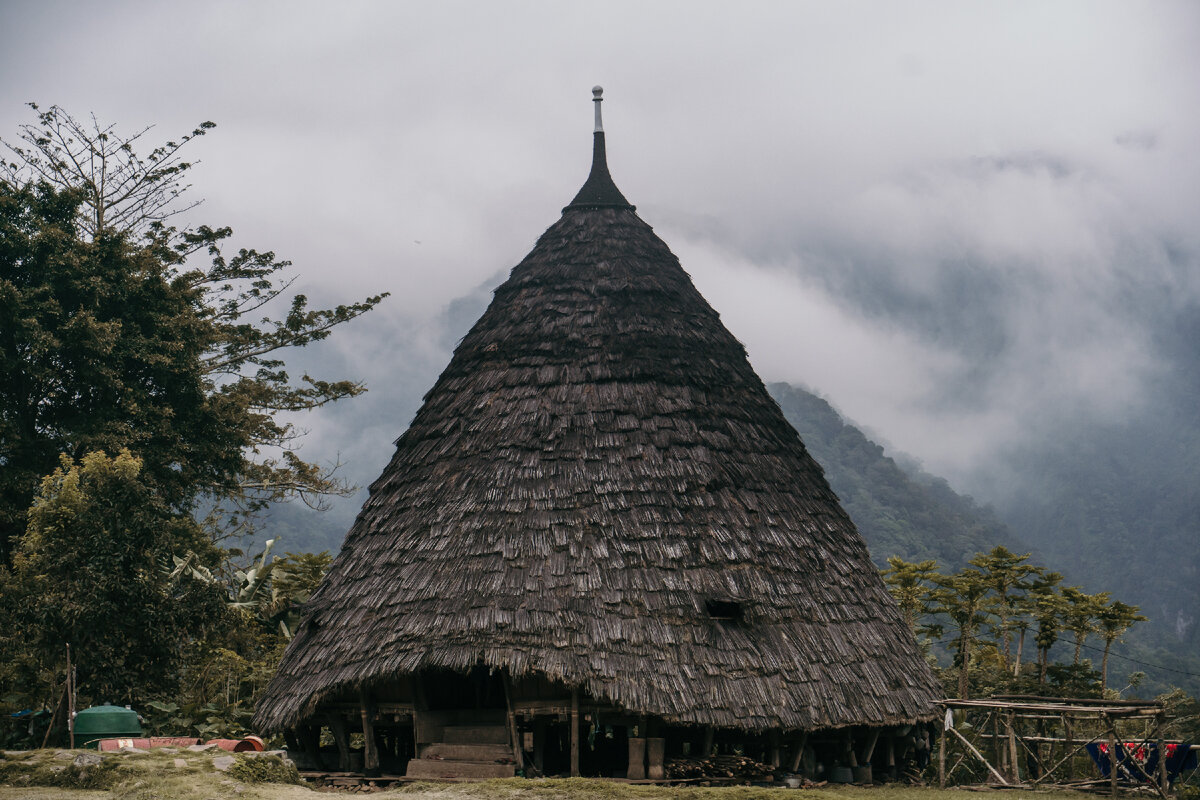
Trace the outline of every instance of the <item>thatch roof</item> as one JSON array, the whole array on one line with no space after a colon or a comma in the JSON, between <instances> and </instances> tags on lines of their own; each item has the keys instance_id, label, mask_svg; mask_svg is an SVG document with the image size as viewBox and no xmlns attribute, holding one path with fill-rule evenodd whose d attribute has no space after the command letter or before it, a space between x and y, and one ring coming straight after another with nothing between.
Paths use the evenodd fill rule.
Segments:
<instances>
[{"instance_id":1,"label":"thatch roof","mask_svg":"<svg viewBox=\"0 0 1200 800\"><path fill-rule=\"evenodd\" d=\"M534 673L581 688L594 698L671 721L763 730L897 724L933 717L936 683L870 560L867 549L815 463L749 364L743 346L728 332L668 248L626 202L602 188L598 203L579 196L496 291L492 303L458 347L376 483L257 710L256 725L265 730L292 726L338 692L430 668L467 669L479 662L518 675Z\"/></svg>"}]
</instances>

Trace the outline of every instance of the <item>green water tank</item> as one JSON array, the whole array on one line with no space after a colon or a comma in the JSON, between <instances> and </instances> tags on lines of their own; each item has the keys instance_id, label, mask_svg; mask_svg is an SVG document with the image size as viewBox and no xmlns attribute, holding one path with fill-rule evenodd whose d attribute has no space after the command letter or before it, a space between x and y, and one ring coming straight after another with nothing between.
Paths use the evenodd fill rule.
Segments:
<instances>
[{"instance_id":1,"label":"green water tank","mask_svg":"<svg viewBox=\"0 0 1200 800\"><path fill-rule=\"evenodd\" d=\"M76 746L97 749L99 740L110 738L133 738L142 736L142 732L137 713L129 708L109 705L101 705L82 710L77 713L74 726Z\"/></svg>"}]
</instances>

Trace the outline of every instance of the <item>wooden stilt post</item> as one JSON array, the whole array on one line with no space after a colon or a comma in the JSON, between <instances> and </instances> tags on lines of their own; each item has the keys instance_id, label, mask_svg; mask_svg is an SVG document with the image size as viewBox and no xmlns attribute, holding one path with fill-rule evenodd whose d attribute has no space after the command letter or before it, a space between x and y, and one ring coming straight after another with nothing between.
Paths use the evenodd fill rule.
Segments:
<instances>
[{"instance_id":1,"label":"wooden stilt post","mask_svg":"<svg viewBox=\"0 0 1200 800\"><path fill-rule=\"evenodd\" d=\"M364 775L378 775L380 766L378 750L374 728L374 710L365 688L360 690L360 703L362 723L362 729L364 737Z\"/></svg>"},{"instance_id":2,"label":"wooden stilt post","mask_svg":"<svg viewBox=\"0 0 1200 800\"><path fill-rule=\"evenodd\" d=\"M895 737L893 733L889 732L886 738L886 762L887 772L889 779L895 780L897 776L897 767L895 749Z\"/></svg>"},{"instance_id":3,"label":"wooden stilt post","mask_svg":"<svg viewBox=\"0 0 1200 800\"><path fill-rule=\"evenodd\" d=\"M879 728L874 728L869 731L867 742L863 750L863 754L861 760L864 765L869 765L872 760L874 751L880 734Z\"/></svg>"},{"instance_id":4,"label":"wooden stilt post","mask_svg":"<svg viewBox=\"0 0 1200 800\"><path fill-rule=\"evenodd\" d=\"M646 778L646 739L643 735L636 737L628 737L627 741L628 753L628 762L626 776L628 780L642 780ZM644 732L639 726L639 734Z\"/></svg>"},{"instance_id":5,"label":"wooden stilt post","mask_svg":"<svg viewBox=\"0 0 1200 800\"><path fill-rule=\"evenodd\" d=\"M651 780L663 780L665 776L665 740L662 736L646 737L646 758L647 764L646 777Z\"/></svg>"},{"instance_id":6,"label":"wooden stilt post","mask_svg":"<svg viewBox=\"0 0 1200 800\"><path fill-rule=\"evenodd\" d=\"M804 732L796 742L790 763L790 770L793 774L799 772L803 758L808 736L807 732Z\"/></svg>"},{"instance_id":7,"label":"wooden stilt post","mask_svg":"<svg viewBox=\"0 0 1200 800\"><path fill-rule=\"evenodd\" d=\"M704 730L703 747L701 758L709 758L713 753L713 749L715 742L715 728L709 724Z\"/></svg>"},{"instance_id":8,"label":"wooden stilt post","mask_svg":"<svg viewBox=\"0 0 1200 800\"><path fill-rule=\"evenodd\" d=\"M544 764L544 758L546 738L546 722L544 717L540 716L535 716L533 722L534 749L533 754L533 765L540 775L545 773Z\"/></svg>"},{"instance_id":9,"label":"wooden stilt post","mask_svg":"<svg viewBox=\"0 0 1200 800\"><path fill-rule=\"evenodd\" d=\"M579 708L579 690L575 687L572 691L572 701L570 719L570 777L580 777L580 731Z\"/></svg>"},{"instance_id":10,"label":"wooden stilt post","mask_svg":"<svg viewBox=\"0 0 1200 800\"><path fill-rule=\"evenodd\" d=\"M350 770L349 744L347 728L345 719L341 714L331 713L327 720L338 750L338 770L344 772Z\"/></svg>"},{"instance_id":11,"label":"wooden stilt post","mask_svg":"<svg viewBox=\"0 0 1200 800\"><path fill-rule=\"evenodd\" d=\"M423 737L426 733L424 726L426 722L421 718L429 709L428 701L422 676L420 672L415 672L412 677L413 697L414 701L413 706L412 728L413 732L413 745L412 758L419 758L421 754L420 747Z\"/></svg>"},{"instance_id":12,"label":"wooden stilt post","mask_svg":"<svg viewBox=\"0 0 1200 800\"><path fill-rule=\"evenodd\" d=\"M288 728L283 731L286 748L293 753L300 753L302 750L294 728Z\"/></svg>"},{"instance_id":13,"label":"wooden stilt post","mask_svg":"<svg viewBox=\"0 0 1200 800\"><path fill-rule=\"evenodd\" d=\"M524 749L520 734L518 730L512 701L509 676L506 671L502 676L509 731L516 769L523 772L525 768Z\"/></svg>"},{"instance_id":14,"label":"wooden stilt post","mask_svg":"<svg viewBox=\"0 0 1200 800\"><path fill-rule=\"evenodd\" d=\"M302 751L306 753L319 770L325 768L320 755L320 733L321 729L319 725L307 724L301 727L298 731Z\"/></svg>"},{"instance_id":15,"label":"wooden stilt post","mask_svg":"<svg viewBox=\"0 0 1200 800\"><path fill-rule=\"evenodd\" d=\"M768 763L774 768L778 768L781 764L781 732L777 729L769 731L769 756Z\"/></svg>"}]
</instances>

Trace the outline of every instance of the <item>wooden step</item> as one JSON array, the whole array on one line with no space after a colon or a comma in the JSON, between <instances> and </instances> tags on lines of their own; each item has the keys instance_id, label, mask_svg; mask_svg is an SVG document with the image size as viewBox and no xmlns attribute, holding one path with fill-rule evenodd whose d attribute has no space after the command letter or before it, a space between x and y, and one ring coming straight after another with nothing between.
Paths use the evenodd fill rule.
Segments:
<instances>
[{"instance_id":1,"label":"wooden step","mask_svg":"<svg viewBox=\"0 0 1200 800\"><path fill-rule=\"evenodd\" d=\"M511 747L507 744L483 743L462 743L445 742L426 745L421 750L420 758L427 759L438 757L444 760L478 761L482 762L493 761L504 758L512 759L513 755Z\"/></svg>"},{"instance_id":2,"label":"wooden step","mask_svg":"<svg viewBox=\"0 0 1200 800\"><path fill-rule=\"evenodd\" d=\"M515 776L515 764L500 764L493 761L444 760L428 759L412 759L408 762L406 777L434 779L443 778L510 778Z\"/></svg>"},{"instance_id":3,"label":"wooden step","mask_svg":"<svg viewBox=\"0 0 1200 800\"><path fill-rule=\"evenodd\" d=\"M502 725L488 726L471 725L469 726L447 726L443 729L442 742L456 744L509 744L511 739L507 727Z\"/></svg>"}]
</instances>

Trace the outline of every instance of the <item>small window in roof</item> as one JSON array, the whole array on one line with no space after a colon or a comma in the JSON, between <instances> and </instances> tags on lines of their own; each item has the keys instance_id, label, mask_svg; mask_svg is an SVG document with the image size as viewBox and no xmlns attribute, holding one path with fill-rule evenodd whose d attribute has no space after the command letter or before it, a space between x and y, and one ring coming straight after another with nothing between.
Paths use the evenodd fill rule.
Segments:
<instances>
[{"instance_id":1,"label":"small window in roof","mask_svg":"<svg viewBox=\"0 0 1200 800\"><path fill-rule=\"evenodd\" d=\"M719 620L737 622L743 621L743 610L741 604L735 600L725 599L708 599L705 603L707 612L712 619Z\"/></svg>"}]
</instances>

